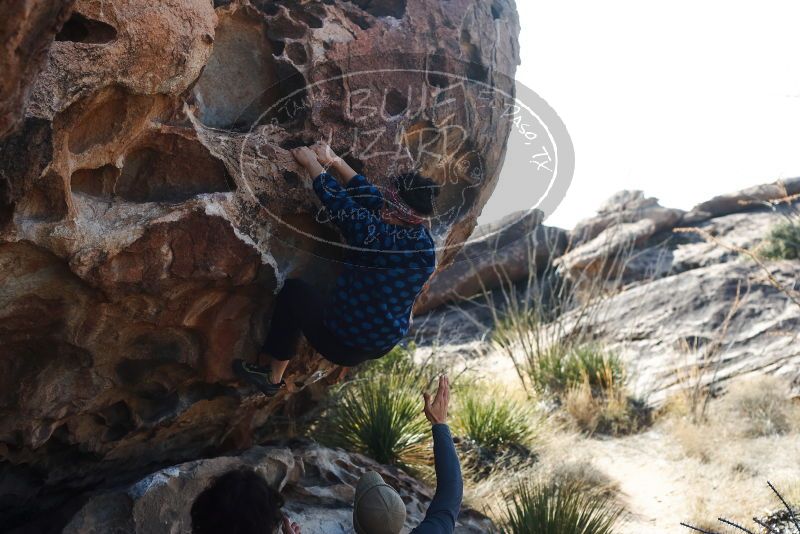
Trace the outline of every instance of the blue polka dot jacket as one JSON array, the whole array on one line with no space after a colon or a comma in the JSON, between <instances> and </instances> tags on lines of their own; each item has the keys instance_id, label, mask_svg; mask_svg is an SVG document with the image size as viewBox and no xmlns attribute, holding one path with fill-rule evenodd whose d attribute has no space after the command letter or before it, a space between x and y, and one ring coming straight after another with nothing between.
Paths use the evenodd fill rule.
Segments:
<instances>
[{"instance_id":1,"label":"blue polka dot jacket","mask_svg":"<svg viewBox=\"0 0 800 534\"><path fill-rule=\"evenodd\" d=\"M405 336L409 328L411 311L416 298L435 269L434 241L425 225L406 226L385 223L379 213L385 201L379 190L363 176L357 174L343 187L329 173L321 173L313 182L314 191L324 206L327 218L339 228L349 249L343 270L338 277L324 316L325 326L345 344L363 350L390 350Z\"/></svg>"}]
</instances>

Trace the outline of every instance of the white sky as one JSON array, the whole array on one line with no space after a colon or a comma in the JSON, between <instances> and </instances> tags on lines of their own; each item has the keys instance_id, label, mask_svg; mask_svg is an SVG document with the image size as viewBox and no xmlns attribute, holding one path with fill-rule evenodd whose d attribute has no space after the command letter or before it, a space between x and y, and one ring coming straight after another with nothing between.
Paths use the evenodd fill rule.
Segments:
<instances>
[{"instance_id":1,"label":"white sky","mask_svg":"<svg viewBox=\"0 0 800 534\"><path fill-rule=\"evenodd\" d=\"M516 0L523 30L520 38L522 62L516 78L547 101L563 119L575 145L576 172L566 198L546 223L569 228L582 218L592 215L603 200L620 189L643 189L647 195L658 197L663 205L685 209L712 196L784 177L800 175L800 49L797 26L800 15L800 1L676 0L665 2L634 0L550 0L544 1ZM511 202L501 189L513 188L514 179L502 173L496 196L504 201L487 204L479 222L489 222L508 212L529 207L524 198Z\"/></svg>"}]
</instances>

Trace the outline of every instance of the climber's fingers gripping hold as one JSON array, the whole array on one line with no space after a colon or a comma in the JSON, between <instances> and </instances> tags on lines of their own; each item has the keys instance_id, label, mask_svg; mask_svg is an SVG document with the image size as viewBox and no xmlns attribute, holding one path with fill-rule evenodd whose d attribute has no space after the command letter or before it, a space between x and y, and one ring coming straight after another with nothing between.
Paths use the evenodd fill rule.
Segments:
<instances>
[{"instance_id":1,"label":"climber's fingers gripping hold","mask_svg":"<svg viewBox=\"0 0 800 534\"><path fill-rule=\"evenodd\" d=\"M315 153L319 162L325 167L332 165L338 158L337 154L335 153L327 143L320 141L311 146L311 150Z\"/></svg>"},{"instance_id":2,"label":"climber's fingers gripping hold","mask_svg":"<svg viewBox=\"0 0 800 534\"><path fill-rule=\"evenodd\" d=\"M324 171L317 158L316 153L308 147L298 147L290 151L297 162L306 169L312 179Z\"/></svg>"},{"instance_id":3,"label":"climber's fingers gripping hold","mask_svg":"<svg viewBox=\"0 0 800 534\"><path fill-rule=\"evenodd\" d=\"M306 147L299 147L291 150L291 152L296 161L304 167L308 167L311 163L317 161L316 155L310 148Z\"/></svg>"}]
</instances>

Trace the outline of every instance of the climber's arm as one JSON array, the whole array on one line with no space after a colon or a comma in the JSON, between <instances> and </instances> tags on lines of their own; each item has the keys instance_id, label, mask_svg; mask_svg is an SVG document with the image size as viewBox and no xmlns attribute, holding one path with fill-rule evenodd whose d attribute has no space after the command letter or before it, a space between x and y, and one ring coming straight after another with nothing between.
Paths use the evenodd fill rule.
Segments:
<instances>
[{"instance_id":1,"label":"climber's arm","mask_svg":"<svg viewBox=\"0 0 800 534\"><path fill-rule=\"evenodd\" d=\"M301 147L292 150L292 154L311 176L315 176L313 183L313 188L316 194L329 213L333 223L340 229L348 243L354 246L366 248L375 248L380 246L381 240L377 238L384 234L386 225L376 213L357 203L332 175L324 171L313 151L307 147Z\"/></svg>"},{"instance_id":2,"label":"climber's arm","mask_svg":"<svg viewBox=\"0 0 800 534\"><path fill-rule=\"evenodd\" d=\"M425 414L431 422L434 442L434 456L436 476L436 490L422 523L411 532L414 534L448 534L453 533L463 497L463 483L460 465L449 428L446 423L447 415L447 406L449 402L449 381L445 375L439 378L439 387L433 402L425 395Z\"/></svg>"},{"instance_id":3,"label":"climber's arm","mask_svg":"<svg viewBox=\"0 0 800 534\"><path fill-rule=\"evenodd\" d=\"M381 209L385 203L382 195L378 188L372 184L362 175L356 173L349 181L346 186L347 191L352 198L362 206L370 210L376 211Z\"/></svg>"},{"instance_id":4,"label":"climber's arm","mask_svg":"<svg viewBox=\"0 0 800 534\"><path fill-rule=\"evenodd\" d=\"M319 142L311 146L311 150L315 153L320 164L329 169L339 178L340 182L345 184L346 190L355 201L362 206L370 210L377 211L383 207L384 199L378 188L373 185L362 175L358 173L345 161L334 152L327 143Z\"/></svg>"},{"instance_id":5,"label":"climber's arm","mask_svg":"<svg viewBox=\"0 0 800 534\"><path fill-rule=\"evenodd\" d=\"M327 169L332 170L334 175L345 185L349 186L351 182L358 174L349 164L336 154L328 144L323 142L318 142L310 147L316 156L319 163Z\"/></svg>"}]
</instances>

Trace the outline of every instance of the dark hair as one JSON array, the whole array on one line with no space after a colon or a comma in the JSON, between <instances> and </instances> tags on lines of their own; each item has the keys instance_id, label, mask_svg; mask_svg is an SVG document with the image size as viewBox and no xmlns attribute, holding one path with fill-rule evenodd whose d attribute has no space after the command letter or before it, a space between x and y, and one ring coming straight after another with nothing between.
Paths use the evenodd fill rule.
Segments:
<instances>
[{"instance_id":1,"label":"dark hair","mask_svg":"<svg viewBox=\"0 0 800 534\"><path fill-rule=\"evenodd\" d=\"M281 522L282 516L280 509L283 505L283 499L277 491L270 487L264 478L249 469L242 468L228 472L216 478L194 501L191 512L193 534L274 534Z\"/></svg>"},{"instance_id":2,"label":"dark hair","mask_svg":"<svg viewBox=\"0 0 800 534\"><path fill-rule=\"evenodd\" d=\"M399 175L393 178L393 182L401 199L418 214L426 216L433 214L435 198L439 195L440 190L440 186L431 179L416 172L412 172Z\"/></svg>"}]
</instances>

